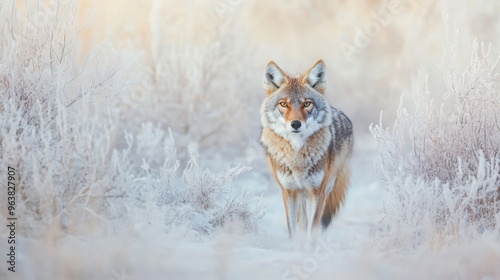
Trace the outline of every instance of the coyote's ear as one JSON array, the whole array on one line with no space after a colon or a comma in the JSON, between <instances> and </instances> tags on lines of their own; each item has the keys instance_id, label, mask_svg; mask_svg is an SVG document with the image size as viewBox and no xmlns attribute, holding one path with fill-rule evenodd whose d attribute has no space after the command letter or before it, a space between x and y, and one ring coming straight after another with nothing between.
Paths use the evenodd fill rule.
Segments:
<instances>
[{"instance_id":1,"label":"coyote's ear","mask_svg":"<svg viewBox=\"0 0 500 280\"><path fill-rule=\"evenodd\" d=\"M287 76L279 67L274 61L270 61L266 66L265 73L263 81L264 88L269 95L281 87L280 86L286 82L288 82L289 78Z\"/></svg>"},{"instance_id":2,"label":"coyote's ear","mask_svg":"<svg viewBox=\"0 0 500 280\"><path fill-rule=\"evenodd\" d=\"M302 80L302 84L306 83L321 93L324 93L326 84L326 66L323 60L319 60L311 66L307 72L303 75Z\"/></svg>"}]
</instances>

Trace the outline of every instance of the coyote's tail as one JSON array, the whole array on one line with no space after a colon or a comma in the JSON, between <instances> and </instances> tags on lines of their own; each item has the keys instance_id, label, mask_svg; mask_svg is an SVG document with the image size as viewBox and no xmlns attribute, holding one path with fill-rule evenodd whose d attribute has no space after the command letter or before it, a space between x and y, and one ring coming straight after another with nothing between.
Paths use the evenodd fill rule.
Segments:
<instances>
[{"instance_id":1,"label":"coyote's tail","mask_svg":"<svg viewBox=\"0 0 500 280\"><path fill-rule=\"evenodd\" d=\"M337 175L333 189L327 196L325 206L321 220L324 230L328 227L332 219L336 214L344 200L349 182L350 176L350 171L348 167L344 167Z\"/></svg>"}]
</instances>

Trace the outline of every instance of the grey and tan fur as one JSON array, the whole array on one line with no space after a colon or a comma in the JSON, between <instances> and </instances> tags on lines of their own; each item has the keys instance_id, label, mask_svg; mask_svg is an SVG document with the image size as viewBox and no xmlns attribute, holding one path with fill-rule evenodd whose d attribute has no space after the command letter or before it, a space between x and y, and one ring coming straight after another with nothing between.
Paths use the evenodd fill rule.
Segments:
<instances>
[{"instance_id":1,"label":"grey and tan fur","mask_svg":"<svg viewBox=\"0 0 500 280\"><path fill-rule=\"evenodd\" d=\"M326 71L324 62L320 59L304 74L298 77L290 77L284 72L272 61L267 64L264 77L264 85L267 95L262 104L261 111L262 134L261 141L265 148L268 160L275 180L281 188L285 207L289 235L292 239L295 234L299 225L310 235L313 230L319 228L320 222L326 230L345 198L349 180L349 161L353 145L353 132L351 122L344 113L330 105L324 93L326 82Z\"/></svg>"}]
</instances>

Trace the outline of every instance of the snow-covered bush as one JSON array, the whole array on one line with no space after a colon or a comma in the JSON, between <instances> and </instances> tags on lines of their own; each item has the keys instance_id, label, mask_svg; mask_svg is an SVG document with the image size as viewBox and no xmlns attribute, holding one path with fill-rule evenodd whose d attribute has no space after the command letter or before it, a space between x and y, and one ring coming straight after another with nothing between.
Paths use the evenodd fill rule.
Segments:
<instances>
[{"instance_id":1,"label":"snow-covered bush","mask_svg":"<svg viewBox=\"0 0 500 280\"><path fill-rule=\"evenodd\" d=\"M426 77L421 75L412 88L412 108L405 108L405 101L403 97L398 110L398 116L392 129L384 129L381 121L379 125L372 126L371 130L378 142L381 156L380 171L391 196L385 204L386 214L380 225L383 236L397 236L397 244L412 245L423 243L435 245L453 237L468 236L489 229L499 230L500 224L500 114L500 96L497 86L497 76L495 69L499 57L490 58L490 48L473 41L469 65L461 74L456 61L459 54L457 39L459 35L455 34L448 42L445 48L445 58L441 66L446 86L442 104L436 104L431 96Z\"/></svg>"},{"instance_id":2,"label":"snow-covered bush","mask_svg":"<svg viewBox=\"0 0 500 280\"><path fill-rule=\"evenodd\" d=\"M16 213L22 221L19 230L28 235L39 233L38 226L53 226L71 231L105 219L102 214L109 200L125 194L126 186L130 185L128 161L123 160L124 154L113 149L117 128L111 114L107 117L96 112L98 105L90 103L99 95L116 95L128 88L124 78L128 68L121 54L106 46L96 49L95 55L90 55L82 67L78 62L78 43L75 9L75 3L71 1L26 1L26 7L18 7L16 1L6 1L0 9L0 41L0 162L5 166L16 168L18 176ZM103 60L103 52L108 56Z\"/></svg>"},{"instance_id":3,"label":"snow-covered bush","mask_svg":"<svg viewBox=\"0 0 500 280\"><path fill-rule=\"evenodd\" d=\"M125 95L132 90L130 67L135 58L116 50L108 44L96 47L81 64L78 55L79 43L75 1L26 1L26 7L18 6L15 1L1 3L0 8L0 143L0 162L6 171L8 165L16 169L18 175L16 214L20 220L19 234L32 237L43 234L46 229L76 234L95 233L111 228L119 228L120 221L126 225L128 220L150 204L156 205L155 211L165 213L165 224L179 224L181 220L190 221L192 229L205 233L226 225L231 221L240 221L246 230L255 230L259 214L253 210L244 196L235 195L228 184L246 167L235 167L219 175L200 168L193 155L180 177L175 172L179 166L175 153L168 153L160 172L150 174L141 168L141 158L155 166L162 154L157 152L170 141L159 124L143 123L144 119L137 118L137 122L123 123L124 113L119 110ZM1 200L0 215L6 216L6 200ZM152 193L171 196L171 200L147 196ZM177 112L165 114L175 120ZM185 98L195 98L196 94L190 92ZM150 176L147 182L141 181L143 175ZM197 123L190 118L189 123Z\"/></svg>"},{"instance_id":4,"label":"snow-covered bush","mask_svg":"<svg viewBox=\"0 0 500 280\"><path fill-rule=\"evenodd\" d=\"M203 234L212 233L214 229L223 227L229 224L236 224L247 232L257 232L258 228L257 222L261 217L261 209L259 203L253 199L248 199L242 189L235 191L233 181L242 173L248 171L249 167L238 165L220 173L215 173L208 169L202 169L197 161L198 157L193 146L189 148L190 159L184 168L180 171L181 163L177 157L173 137L170 131L170 138L164 149L165 155L164 164L157 169L150 166L148 162L144 159L141 167L145 172L144 176L135 179L135 188L138 192L138 200L145 199L144 203L140 203L139 207L147 209L151 213L157 212L151 217L158 217L157 213L161 213L161 224L167 225L167 229L177 226L182 226Z\"/></svg>"},{"instance_id":5,"label":"snow-covered bush","mask_svg":"<svg viewBox=\"0 0 500 280\"><path fill-rule=\"evenodd\" d=\"M140 102L141 106L136 106L128 121L133 122L141 121L162 122L172 129L178 145L185 147L194 142L203 148L216 148L218 154L225 151L220 148L227 144L247 139L250 131L255 133L259 122L250 127L240 125L252 123L249 117L250 111L242 107L242 90L248 90L247 75L248 48L239 47L245 40L235 25L228 24L234 15L229 14L219 18L212 2L176 2L176 10L169 9L169 4L156 0L152 4L149 41L140 41L140 48L146 48L147 52L142 56L139 82L132 94L132 102ZM206 33L193 38L201 21L198 16L206 17L203 28ZM257 98L248 97L245 106L256 105ZM180 157L189 157L181 153ZM186 13L179 18L181 12ZM182 20L182 24L174 24ZM142 110L145 106L149 110ZM196 11L203 10L202 14Z\"/></svg>"}]
</instances>

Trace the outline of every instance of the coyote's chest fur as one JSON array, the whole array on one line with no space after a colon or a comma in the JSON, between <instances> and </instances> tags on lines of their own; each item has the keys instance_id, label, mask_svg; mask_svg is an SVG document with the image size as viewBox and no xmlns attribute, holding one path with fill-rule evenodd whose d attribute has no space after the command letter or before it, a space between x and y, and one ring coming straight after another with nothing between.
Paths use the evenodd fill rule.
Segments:
<instances>
[{"instance_id":1,"label":"coyote's chest fur","mask_svg":"<svg viewBox=\"0 0 500 280\"><path fill-rule=\"evenodd\" d=\"M298 149L293 145L291 137L301 137L298 135L291 135L286 138L278 134L269 128L264 128L262 132L262 142L266 149L268 156L274 161L277 176L284 188L290 190L312 188L318 188L323 180L328 151L332 142L332 134L328 127L322 127L306 139L304 139L304 143Z\"/></svg>"}]
</instances>

